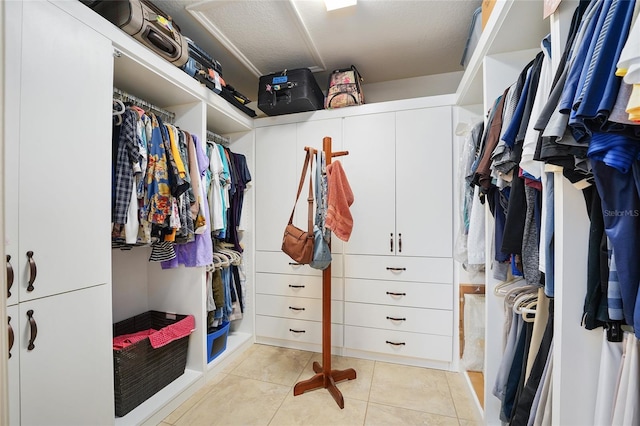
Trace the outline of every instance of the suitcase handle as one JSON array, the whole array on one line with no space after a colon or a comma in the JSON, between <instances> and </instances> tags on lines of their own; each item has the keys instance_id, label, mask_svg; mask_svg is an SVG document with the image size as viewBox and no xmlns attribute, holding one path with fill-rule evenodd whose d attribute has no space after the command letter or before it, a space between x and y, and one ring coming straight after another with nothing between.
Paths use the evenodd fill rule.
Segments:
<instances>
[{"instance_id":1,"label":"suitcase handle","mask_svg":"<svg viewBox=\"0 0 640 426\"><path fill-rule=\"evenodd\" d=\"M167 40L152 29L149 29L145 37L156 47L172 57L174 57L177 51L174 45L166 41Z\"/></svg>"}]
</instances>

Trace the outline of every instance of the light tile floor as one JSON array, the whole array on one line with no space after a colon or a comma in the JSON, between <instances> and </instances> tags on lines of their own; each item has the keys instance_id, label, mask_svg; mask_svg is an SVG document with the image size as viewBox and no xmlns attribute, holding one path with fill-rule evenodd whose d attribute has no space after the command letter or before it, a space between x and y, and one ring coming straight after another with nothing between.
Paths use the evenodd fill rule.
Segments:
<instances>
[{"instance_id":1,"label":"light tile floor","mask_svg":"<svg viewBox=\"0 0 640 426\"><path fill-rule=\"evenodd\" d=\"M306 426L351 425L446 425L475 426L483 423L463 375L458 373L352 358L332 356L332 369L355 368L357 379L337 383L345 399L344 409L339 408L326 389L318 389L293 397L293 387L297 382L311 378L314 374L312 367L313 361L321 362L321 354L297 350L254 344L198 392L163 420L160 426L241 425L302 425Z\"/></svg>"}]
</instances>

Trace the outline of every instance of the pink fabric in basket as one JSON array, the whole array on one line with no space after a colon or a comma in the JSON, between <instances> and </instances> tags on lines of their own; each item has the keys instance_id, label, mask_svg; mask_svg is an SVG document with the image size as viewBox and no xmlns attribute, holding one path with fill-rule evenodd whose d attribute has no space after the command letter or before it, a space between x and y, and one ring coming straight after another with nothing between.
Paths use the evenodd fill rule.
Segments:
<instances>
[{"instance_id":1,"label":"pink fabric in basket","mask_svg":"<svg viewBox=\"0 0 640 426\"><path fill-rule=\"evenodd\" d=\"M150 344L155 349L166 345L172 342L188 335L195 330L195 319L193 315L190 315L185 318L173 324L163 328L157 332L149 335Z\"/></svg>"},{"instance_id":2,"label":"pink fabric in basket","mask_svg":"<svg viewBox=\"0 0 640 426\"><path fill-rule=\"evenodd\" d=\"M134 333L117 336L113 338L113 349L116 350L124 349L125 348L140 341L145 339L157 331L153 329L149 329Z\"/></svg>"}]
</instances>

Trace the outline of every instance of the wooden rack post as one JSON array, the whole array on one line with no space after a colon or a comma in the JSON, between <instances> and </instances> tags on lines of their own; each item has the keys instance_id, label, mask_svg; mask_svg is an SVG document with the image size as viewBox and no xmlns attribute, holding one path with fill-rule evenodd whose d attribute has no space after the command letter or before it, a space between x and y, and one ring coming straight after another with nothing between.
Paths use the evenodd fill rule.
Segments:
<instances>
[{"instance_id":1,"label":"wooden rack post","mask_svg":"<svg viewBox=\"0 0 640 426\"><path fill-rule=\"evenodd\" d=\"M345 380L352 380L356 378L356 374L355 370L351 368L344 370L331 370L331 264L322 272L322 283L323 287L322 298L322 366L317 362L313 362L313 368L316 374L310 379L296 383L294 387L294 397L307 391L322 388L326 388L332 396L340 408L344 409L344 398L335 383ZM348 155L348 151L332 152L332 141L330 137L323 137L323 150L325 154L327 167L331 162L333 157ZM305 150L314 149L305 146Z\"/></svg>"}]
</instances>

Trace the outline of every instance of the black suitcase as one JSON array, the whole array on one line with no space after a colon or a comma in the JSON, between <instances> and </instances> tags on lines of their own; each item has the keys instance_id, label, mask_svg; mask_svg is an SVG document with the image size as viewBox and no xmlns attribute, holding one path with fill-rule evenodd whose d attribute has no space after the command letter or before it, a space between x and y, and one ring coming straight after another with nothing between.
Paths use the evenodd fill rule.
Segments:
<instances>
[{"instance_id":1,"label":"black suitcase","mask_svg":"<svg viewBox=\"0 0 640 426\"><path fill-rule=\"evenodd\" d=\"M259 78L258 104L258 108L266 114L270 116L301 112L318 110L323 109L324 95L316 81L311 71L307 68L299 68L266 75Z\"/></svg>"},{"instance_id":2,"label":"black suitcase","mask_svg":"<svg viewBox=\"0 0 640 426\"><path fill-rule=\"evenodd\" d=\"M83 3L136 39L162 57L180 68L188 61L188 48L186 40L182 35L178 26L172 21L170 17L148 0L124 0L94 1L84 0Z\"/></svg>"}]
</instances>

